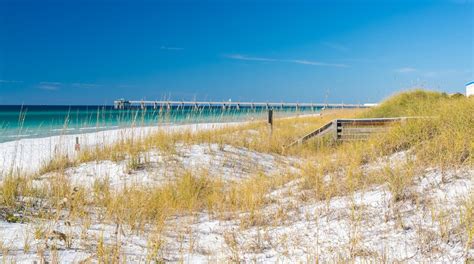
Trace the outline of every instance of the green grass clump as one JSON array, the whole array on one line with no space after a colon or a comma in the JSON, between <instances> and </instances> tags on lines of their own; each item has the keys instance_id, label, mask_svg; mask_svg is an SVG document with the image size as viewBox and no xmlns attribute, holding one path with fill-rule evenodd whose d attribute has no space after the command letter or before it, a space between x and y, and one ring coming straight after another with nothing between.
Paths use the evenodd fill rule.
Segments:
<instances>
[{"instance_id":1,"label":"green grass clump","mask_svg":"<svg viewBox=\"0 0 474 264\"><path fill-rule=\"evenodd\" d=\"M429 165L440 167L450 167L460 165L472 165L472 155L474 148L474 99L462 96L450 97L443 93L416 90L397 95L386 100L379 106L366 112L361 116L368 117L389 117L412 116L425 117L417 119L409 119L394 127L387 133L378 137L375 141L381 155L385 155L402 150L412 150L419 160Z\"/></svg>"},{"instance_id":2,"label":"green grass clump","mask_svg":"<svg viewBox=\"0 0 474 264\"><path fill-rule=\"evenodd\" d=\"M306 144L292 149L292 153L306 152L308 160L303 167L304 188L314 189L316 199L326 199L339 195L346 195L376 184L388 183L396 200L404 198L406 188L412 184L414 175L421 175L426 168L436 168L444 171L473 165L474 141L474 98L467 98L463 96L450 97L441 93L426 91L416 90L399 94L383 102L378 106L357 115L359 117L391 117L414 116L426 118L412 118L393 125L385 132L371 136L368 141L356 141L340 142L321 145L318 139L311 140ZM388 167L368 173L361 171L360 167L366 164L377 163L398 152L405 152L397 162L397 168Z\"/></svg>"},{"instance_id":3,"label":"green grass clump","mask_svg":"<svg viewBox=\"0 0 474 264\"><path fill-rule=\"evenodd\" d=\"M392 117L415 116L423 116L435 114L436 109L431 108L435 105L439 104L440 102L450 100L450 98L447 94L438 92L421 90L420 89L400 93L390 97L384 101L378 106L370 109L362 114L361 117L368 117L375 118ZM459 99L461 98L453 98L453 100Z\"/></svg>"}]
</instances>

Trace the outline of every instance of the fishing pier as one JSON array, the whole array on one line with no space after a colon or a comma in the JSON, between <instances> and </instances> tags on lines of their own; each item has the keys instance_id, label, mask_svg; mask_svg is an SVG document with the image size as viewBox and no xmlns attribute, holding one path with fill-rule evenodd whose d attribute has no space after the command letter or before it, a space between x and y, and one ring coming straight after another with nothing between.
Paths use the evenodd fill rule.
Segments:
<instances>
[{"instance_id":1,"label":"fishing pier","mask_svg":"<svg viewBox=\"0 0 474 264\"><path fill-rule=\"evenodd\" d=\"M154 109L166 109L192 107L197 108L220 108L225 109L232 108L237 110L241 108L254 109L267 109L290 108L294 108L297 110L301 108L309 109L332 108L336 109L339 108L366 108L374 105L368 104L364 104L324 103L302 103L270 102L243 102L221 101L166 101L130 100L121 99L114 101L114 109L127 109L133 107L139 107L143 109L150 107Z\"/></svg>"}]
</instances>

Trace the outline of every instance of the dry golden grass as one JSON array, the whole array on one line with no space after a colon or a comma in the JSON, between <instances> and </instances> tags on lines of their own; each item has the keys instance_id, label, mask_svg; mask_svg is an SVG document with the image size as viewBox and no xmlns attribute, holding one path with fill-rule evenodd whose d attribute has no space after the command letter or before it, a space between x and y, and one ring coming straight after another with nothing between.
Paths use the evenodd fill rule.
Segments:
<instances>
[{"instance_id":1,"label":"dry golden grass","mask_svg":"<svg viewBox=\"0 0 474 264\"><path fill-rule=\"evenodd\" d=\"M394 116L429 116L434 118L411 120L392 128L388 133L374 137L365 142L351 142L339 144L326 140L314 140L286 151L284 155L297 156L303 159L302 170L306 188L314 188L316 196L326 199L335 195L341 195L376 183L389 182L395 192L400 193L400 185L408 185L410 181L407 177L398 179L399 174L410 175L416 172L406 173L411 168L385 169L367 176L360 170L361 166L382 157L398 151L411 150L417 158L417 163L447 167L472 164L473 136L471 132L474 122L472 114L474 106L472 99L462 98L453 99L438 93L415 91L393 97L376 108L368 110L350 110L328 111L321 116L313 116L276 119L272 133L265 122L253 122L233 127L198 132L182 131L174 133L160 132L144 138L134 138L120 141L113 145L83 150L74 161L62 156L53 160L42 168L41 173L52 171L60 171L75 164L91 161L107 160L118 161L126 159L131 170L136 169L147 160L143 154L150 150L158 150L164 155L174 154L176 143L185 144L215 143L245 148L255 151L282 154L283 147L305 134L334 119L360 116L367 117ZM95 197L108 197L91 201L107 207L121 203L133 208L140 207L128 203L134 201L139 205L145 205L154 211L196 210L218 208L251 210L262 205L262 196L269 189L266 176L257 176L248 183L244 182L235 187L229 187L225 194L222 190L224 184L205 176L184 172L178 181L157 191L153 190L136 190L133 186L118 195L111 194L110 190L104 190L106 183L94 185ZM2 191L3 202L10 205L25 184L20 181L7 178L3 181ZM61 178L55 178L46 194L56 202L72 193L71 186ZM161 202L159 208L152 208L153 201L142 201L142 197L151 192ZM329 181L323 181L326 175L331 175ZM229 201L229 205L223 206L221 201ZM112 215L121 210L110 210ZM139 211L136 215L149 215ZM410 167L420 167L416 163ZM171 210L163 210L168 206Z\"/></svg>"},{"instance_id":2,"label":"dry golden grass","mask_svg":"<svg viewBox=\"0 0 474 264\"><path fill-rule=\"evenodd\" d=\"M12 208L18 207L23 196L38 197L47 201L47 206L35 209L43 212L42 217L56 220L61 210L67 210L69 219L86 219L93 215L101 221L112 223L118 226L125 225L138 232L145 232L147 226L152 226L155 233L149 243L151 259L156 259L162 246L160 235L169 218L178 215L189 215L204 211L223 218L232 217L244 212L249 214L241 222L245 227L262 224L266 221L258 210L272 202L266 195L272 190L294 179L302 179L300 188L311 191L311 198L318 200L327 200L335 196L350 194L375 184L387 183L392 194L394 202L407 198L406 190L412 183L414 176L421 170L429 166L447 169L473 165L474 135L474 98L450 98L442 94L420 91L413 91L395 96L375 108L367 110L354 109L323 112L323 116L313 116L276 119L272 132L265 122L252 122L220 129L194 132L182 131L171 133L163 131L146 137L122 140L112 145L104 145L82 151L75 160L60 155L41 169L40 174L55 172L47 184L40 187L31 185L33 177L7 177L3 179L0 189L1 206ZM91 190L71 185L63 170L78 163L104 160L121 161L126 160L130 170L138 169L147 162L146 153L151 150L158 150L163 155L175 155L177 144L191 145L204 143L235 146L255 151L299 158L301 172L297 174L284 173L278 176L258 174L249 179L238 182L228 183L211 178L206 171L182 171L177 180L158 187L132 186L119 190L111 189L107 181L96 181ZM387 117L392 116L425 116L430 118L409 120L393 127L387 133L371 137L368 141L359 141L339 143L328 139L312 140L305 144L283 151L283 147L309 132L336 118L369 117ZM409 151L410 159L393 167L386 165L373 171L364 171L363 166L400 151ZM102 262L114 262L121 257L121 247L109 247L99 240L96 254ZM464 207L461 221L468 237L467 248L473 243L472 198ZM352 250L357 248L357 232L354 235Z\"/></svg>"}]
</instances>

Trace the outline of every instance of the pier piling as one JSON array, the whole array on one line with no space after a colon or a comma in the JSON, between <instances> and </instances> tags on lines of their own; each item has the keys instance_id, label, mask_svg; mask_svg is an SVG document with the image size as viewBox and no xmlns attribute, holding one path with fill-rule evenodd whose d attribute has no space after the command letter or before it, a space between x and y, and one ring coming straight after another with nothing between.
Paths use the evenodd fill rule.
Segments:
<instances>
[{"instance_id":1,"label":"pier piling","mask_svg":"<svg viewBox=\"0 0 474 264\"><path fill-rule=\"evenodd\" d=\"M220 107L224 109L235 107L237 109L247 108L254 109L258 108L267 110L277 108L294 108L298 111L304 108L314 110L318 108L367 108L375 105L372 104L348 104L340 103L336 104L318 103L292 103L278 102L280 103L272 102L239 102L199 101L149 101L143 100L135 101L131 101L122 99L114 101L114 109L128 109L133 106L137 106L143 109L145 109L147 105L156 108L160 105L162 106L166 105L167 110L171 110L171 108L175 106L179 109L184 109L184 107L188 105L200 108L200 107L207 106L210 108L215 107Z\"/></svg>"}]
</instances>

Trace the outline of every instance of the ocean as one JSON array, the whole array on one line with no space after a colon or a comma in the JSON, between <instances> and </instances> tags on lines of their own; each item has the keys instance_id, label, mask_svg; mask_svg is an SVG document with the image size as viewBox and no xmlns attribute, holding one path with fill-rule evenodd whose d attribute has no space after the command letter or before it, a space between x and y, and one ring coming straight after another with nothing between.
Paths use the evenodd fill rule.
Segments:
<instances>
[{"instance_id":1,"label":"ocean","mask_svg":"<svg viewBox=\"0 0 474 264\"><path fill-rule=\"evenodd\" d=\"M267 109L263 107L252 108L248 107L232 108L223 109L219 106L195 108L191 106L174 106L168 110L162 108L156 109L149 107L142 109L138 106L125 109L116 109L112 106L40 106L0 105L0 142L5 142L23 138L45 137L66 134L78 134L136 126L150 126L172 124L207 123L212 122L229 122L265 119L267 115ZM320 111L319 107L314 109L301 107L297 110L293 107L274 108L275 117L288 116Z\"/></svg>"}]
</instances>

